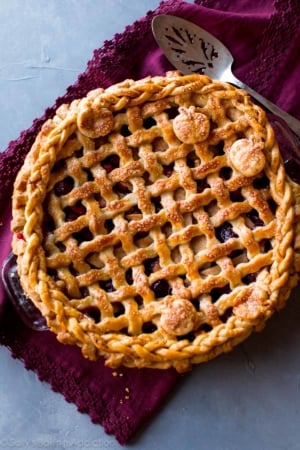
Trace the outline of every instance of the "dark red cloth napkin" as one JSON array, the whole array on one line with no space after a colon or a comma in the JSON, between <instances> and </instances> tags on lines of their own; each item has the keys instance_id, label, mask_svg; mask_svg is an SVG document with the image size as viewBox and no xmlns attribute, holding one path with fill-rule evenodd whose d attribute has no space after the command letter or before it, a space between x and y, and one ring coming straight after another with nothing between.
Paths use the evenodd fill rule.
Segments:
<instances>
[{"instance_id":1,"label":"dark red cloth napkin","mask_svg":"<svg viewBox=\"0 0 300 450\"><path fill-rule=\"evenodd\" d=\"M296 0L201 0L195 0L194 4L176 0L163 1L156 10L151 12L96 50L85 71L78 79L54 105L45 111L43 117L35 120L30 129L22 132L17 140L11 142L6 152L0 153L0 224L1 264L9 252L11 238L9 227L11 212L10 200L14 178L43 121L51 116L59 105L85 95L89 90L99 87L104 87L129 77L135 79L148 75L162 74L172 68L157 47L151 32L151 21L154 15L164 13L178 15L195 22L220 38L231 50L235 58L234 68L236 76L292 114L300 118L300 108L297 94L300 90L300 63L297 52L300 47L300 2ZM79 349L59 344L52 333L34 331L25 326L14 311L5 294L3 286L0 281L0 343L8 347L13 357L21 359L27 369L35 370L41 380L49 382L53 390L62 393L67 401L76 403L79 411L89 414L92 421L102 425L106 432L114 435L120 444L126 444L141 425L155 413L179 380L179 375L172 370L163 371L126 369L112 370L105 367L102 360L95 363L86 360L82 357Z\"/></svg>"}]
</instances>

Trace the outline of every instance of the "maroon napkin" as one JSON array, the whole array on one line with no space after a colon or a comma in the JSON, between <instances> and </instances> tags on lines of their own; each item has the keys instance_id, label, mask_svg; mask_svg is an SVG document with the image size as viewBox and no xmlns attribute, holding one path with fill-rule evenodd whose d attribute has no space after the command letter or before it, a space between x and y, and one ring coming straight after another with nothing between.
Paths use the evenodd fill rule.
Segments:
<instances>
[{"instance_id":1,"label":"maroon napkin","mask_svg":"<svg viewBox=\"0 0 300 450\"><path fill-rule=\"evenodd\" d=\"M6 152L0 153L0 242L1 246L0 265L10 251L11 237L9 227L11 212L10 200L14 178L43 121L51 116L59 105L85 95L88 91L97 87L105 87L129 77L135 79L148 75L162 74L172 68L156 45L151 32L151 21L154 15L164 13L178 15L195 22L220 38L231 50L236 60L234 69L236 76L300 119L300 106L296 95L300 90L300 65L297 52L300 47L300 3L296 0L273 1L269 0L195 0L194 5L180 0L169 0L161 3L159 7L115 36L111 41L106 41L102 48L96 50L85 71L71 87L40 118L35 120L30 129L22 132L17 140L11 142ZM41 380L49 382L53 390L62 393L67 401L76 403L79 411L89 414L93 422L102 425L106 432L114 435L121 445L127 443L140 426L153 415L179 381L179 375L172 371L125 369L112 370L105 367L102 360L95 363L84 359L78 348L60 345L53 334L47 331L33 331L24 324L13 309L0 282L0 343L8 347L13 357L21 359L27 369L35 370Z\"/></svg>"}]
</instances>

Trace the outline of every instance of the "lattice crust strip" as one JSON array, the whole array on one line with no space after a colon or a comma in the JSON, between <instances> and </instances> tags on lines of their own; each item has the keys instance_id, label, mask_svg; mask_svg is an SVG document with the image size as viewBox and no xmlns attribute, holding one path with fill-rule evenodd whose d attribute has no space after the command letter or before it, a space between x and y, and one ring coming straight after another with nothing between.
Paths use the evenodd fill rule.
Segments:
<instances>
[{"instance_id":1,"label":"lattice crust strip","mask_svg":"<svg viewBox=\"0 0 300 450\"><path fill-rule=\"evenodd\" d=\"M173 366L180 372L230 349L253 331L261 329L273 312L283 306L297 279L294 262L295 218L296 197L284 169L273 131L263 111L252 103L246 92L202 75L183 76L173 72L164 77L149 77L140 81L127 80L110 88L93 90L85 98L59 108L54 118L44 124L16 180L13 198L13 250L18 256L19 275L24 289L46 318L49 327L63 343L79 345L87 358L96 359L102 354L110 366L116 367L120 365L165 368Z\"/></svg>"}]
</instances>

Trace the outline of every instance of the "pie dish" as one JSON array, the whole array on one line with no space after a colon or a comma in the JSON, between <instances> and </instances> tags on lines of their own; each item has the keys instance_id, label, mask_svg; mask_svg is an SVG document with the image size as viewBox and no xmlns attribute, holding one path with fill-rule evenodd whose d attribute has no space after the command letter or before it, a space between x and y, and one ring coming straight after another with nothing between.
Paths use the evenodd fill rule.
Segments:
<instances>
[{"instance_id":1,"label":"pie dish","mask_svg":"<svg viewBox=\"0 0 300 450\"><path fill-rule=\"evenodd\" d=\"M13 192L12 249L17 258L18 272L23 290L46 319L47 325L61 343L79 346L84 356L93 360L104 357L107 365L166 369L172 367L181 372L230 350L253 332L261 330L273 313L283 307L298 278L299 269L297 216L299 187L291 181L286 173L273 130L264 111L253 103L245 91L198 74L184 75L172 71L164 76L148 77L139 81L127 80L105 89L97 89L70 104L59 107L54 117L43 125L16 179Z\"/></svg>"}]
</instances>

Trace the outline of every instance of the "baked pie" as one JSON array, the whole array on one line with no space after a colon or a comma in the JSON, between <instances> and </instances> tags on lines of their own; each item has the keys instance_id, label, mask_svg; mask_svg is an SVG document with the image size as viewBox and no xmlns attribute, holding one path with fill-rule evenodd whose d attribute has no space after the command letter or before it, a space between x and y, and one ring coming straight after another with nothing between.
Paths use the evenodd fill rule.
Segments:
<instances>
[{"instance_id":1,"label":"baked pie","mask_svg":"<svg viewBox=\"0 0 300 450\"><path fill-rule=\"evenodd\" d=\"M253 103L245 91L198 74L184 75L172 71L164 76L148 77L139 81L127 80L106 89L96 89L83 98L58 108L55 116L44 124L16 179L13 194L12 246L17 258L20 281L25 292L46 319L49 328L61 343L78 345L85 357L94 360L103 355L109 367L128 366L166 369L172 367L181 372L231 349L255 330L261 330L269 317L284 305L298 278L299 263L296 250L297 187L286 174L274 133L264 111Z\"/></svg>"}]
</instances>

